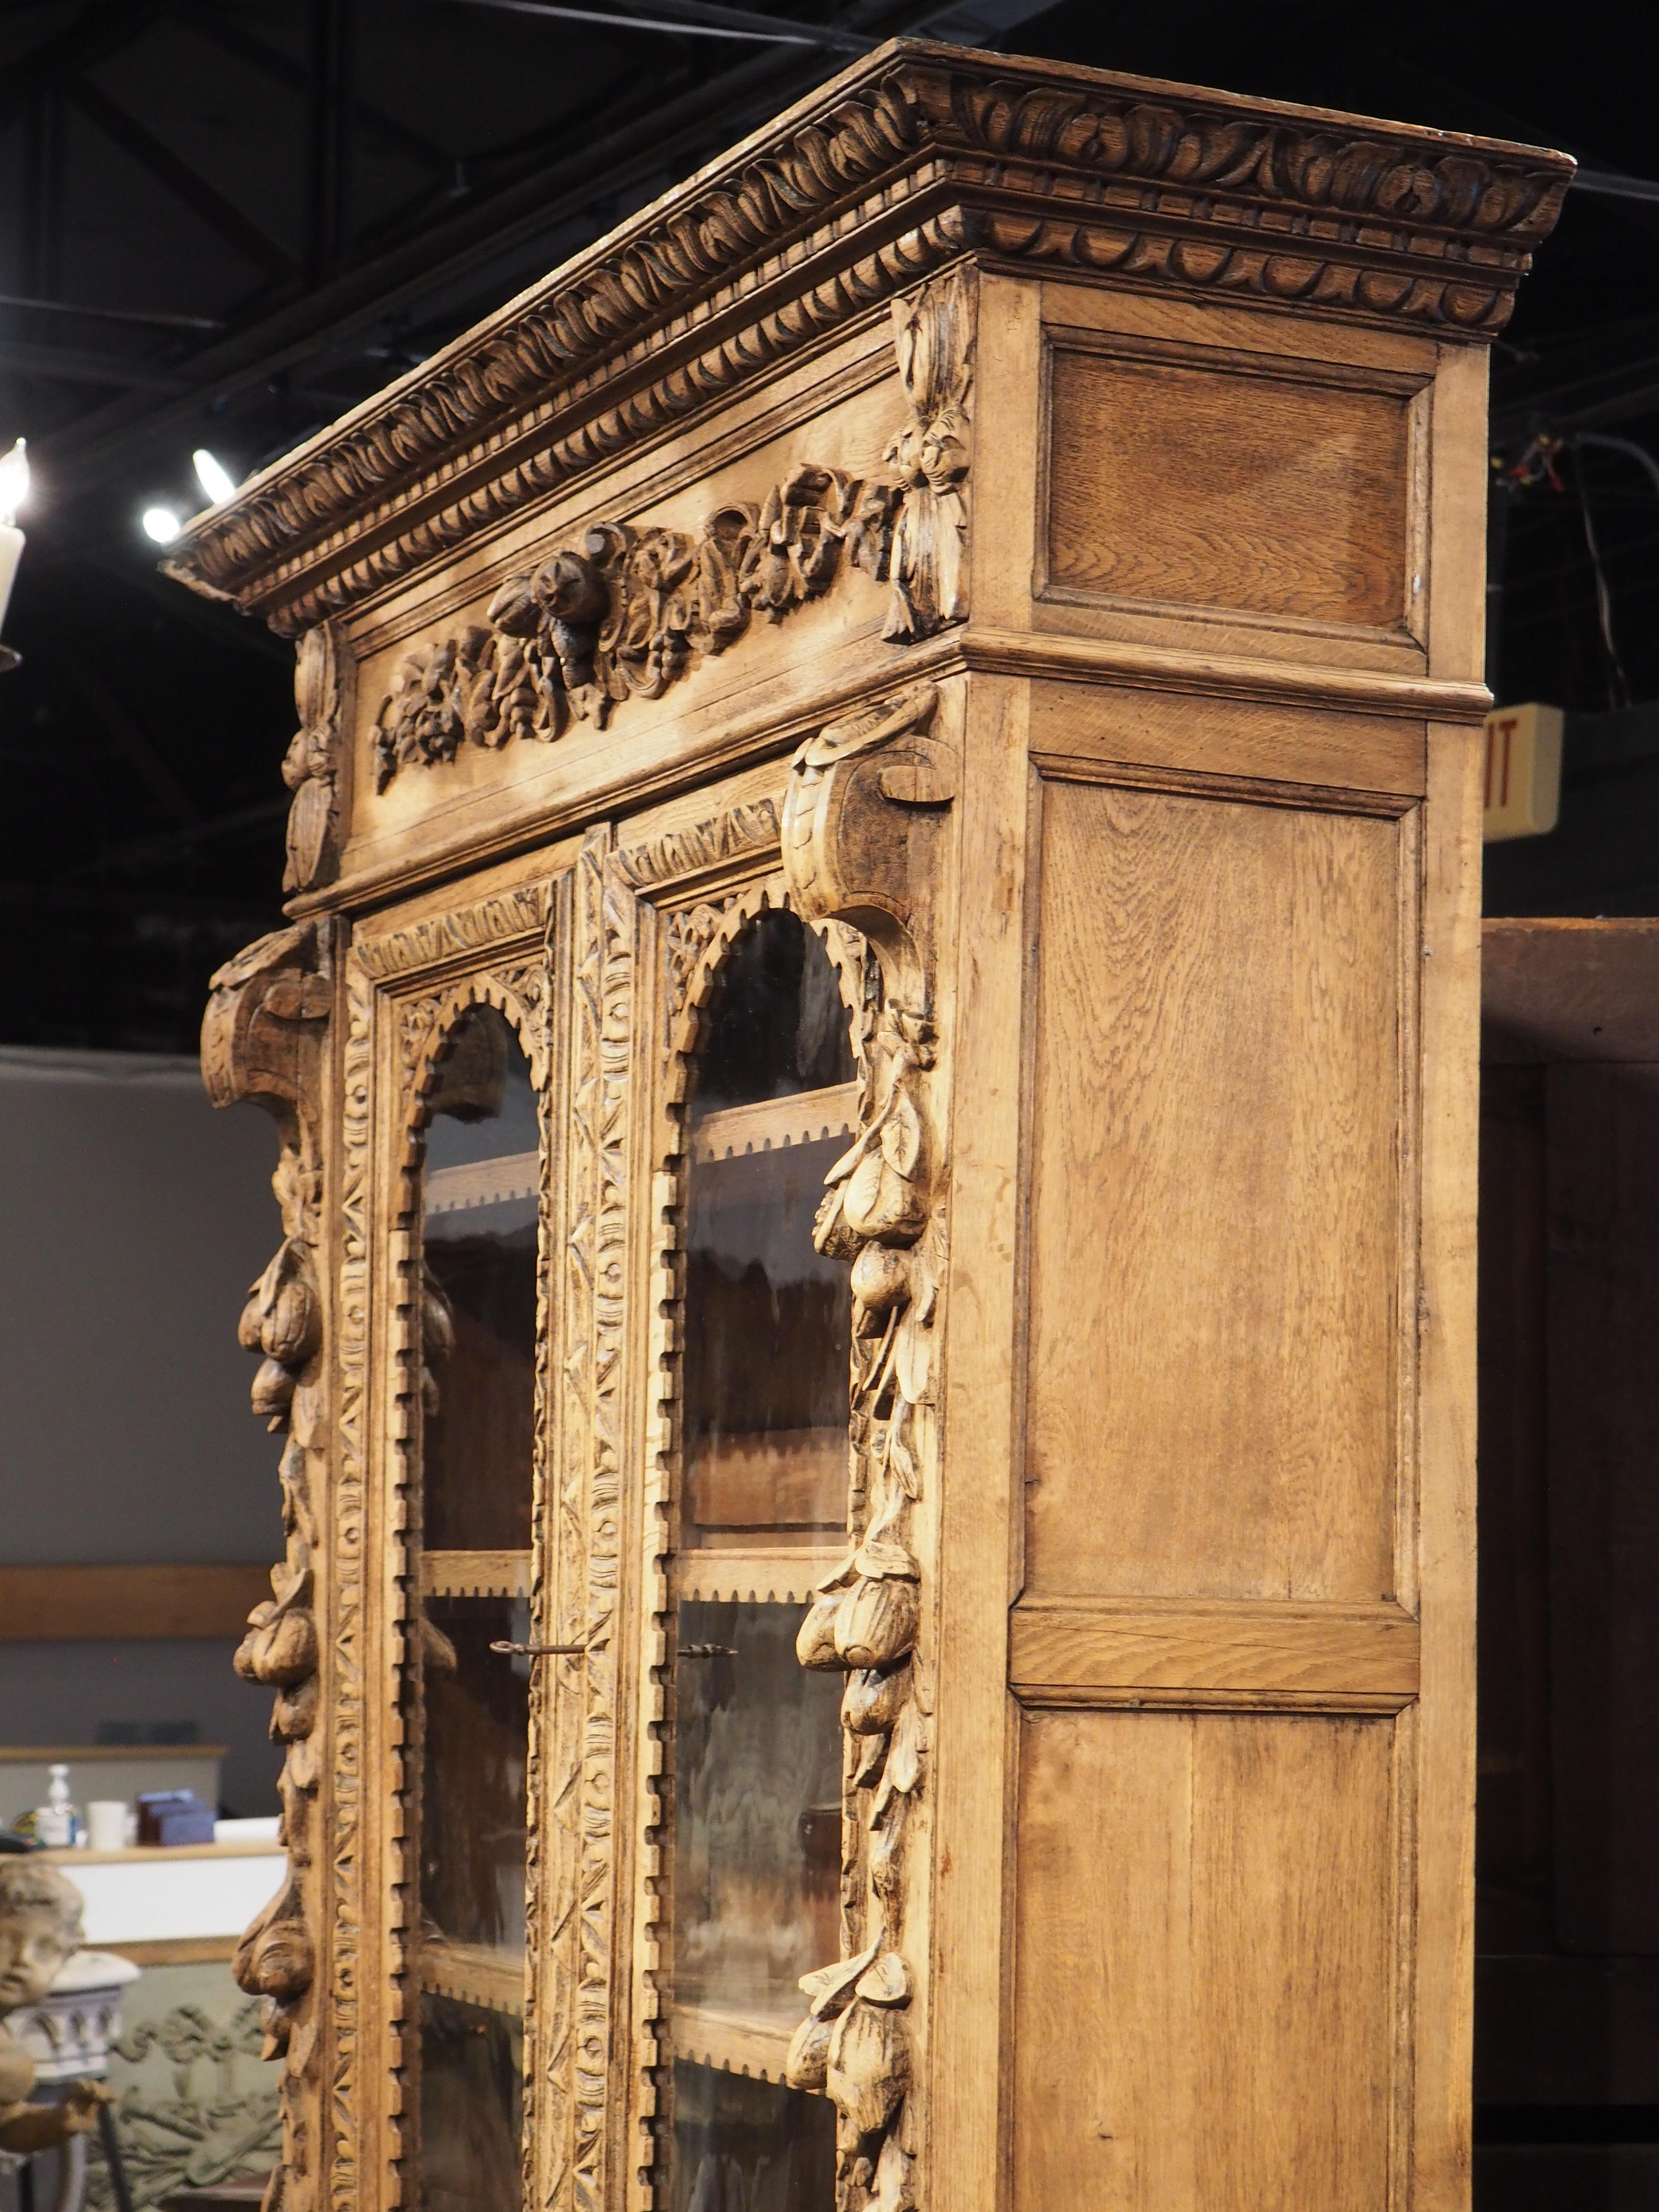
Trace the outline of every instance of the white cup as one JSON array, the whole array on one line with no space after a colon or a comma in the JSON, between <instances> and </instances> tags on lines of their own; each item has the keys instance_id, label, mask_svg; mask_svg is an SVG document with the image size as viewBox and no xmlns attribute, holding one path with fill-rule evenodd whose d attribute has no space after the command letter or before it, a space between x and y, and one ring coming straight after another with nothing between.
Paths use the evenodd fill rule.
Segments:
<instances>
[{"instance_id":1,"label":"white cup","mask_svg":"<svg viewBox=\"0 0 1659 2212\"><path fill-rule=\"evenodd\" d=\"M128 1808L125 1801L90 1801L87 1808L89 1848L99 1850L112 1850L125 1848Z\"/></svg>"}]
</instances>

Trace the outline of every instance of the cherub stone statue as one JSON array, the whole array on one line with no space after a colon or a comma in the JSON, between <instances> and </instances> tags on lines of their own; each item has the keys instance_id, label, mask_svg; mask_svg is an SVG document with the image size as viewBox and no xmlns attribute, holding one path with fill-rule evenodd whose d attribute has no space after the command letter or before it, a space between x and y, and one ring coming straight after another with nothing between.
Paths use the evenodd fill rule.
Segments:
<instances>
[{"instance_id":1,"label":"cherub stone statue","mask_svg":"<svg viewBox=\"0 0 1659 2212\"><path fill-rule=\"evenodd\" d=\"M109 2100L109 2091L90 2079L74 2081L57 2105L27 2102L36 2070L28 2052L3 2026L3 2015L44 1998L61 1966L82 1943L82 1899L77 1889L55 1868L24 1857L0 1859L0 2150L24 2155L54 2148L95 2126L100 2106Z\"/></svg>"}]
</instances>

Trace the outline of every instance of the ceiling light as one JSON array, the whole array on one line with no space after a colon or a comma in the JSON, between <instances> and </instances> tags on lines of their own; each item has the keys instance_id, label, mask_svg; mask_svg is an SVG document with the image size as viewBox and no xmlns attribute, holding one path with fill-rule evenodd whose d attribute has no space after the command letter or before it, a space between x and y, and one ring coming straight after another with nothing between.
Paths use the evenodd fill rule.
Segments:
<instances>
[{"instance_id":1,"label":"ceiling light","mask_svg":"<svg viewBox=\"0 0 1659 2212\"><path fill-rule=\"evenodd\" d=\"M144 509L141 520L145 533L156 543L165 544L173 542L179 535L182 527L181 520L170 509L158 505Z\"/></svg>"},{"instance_id":2,"label":"ceiling light","mask_svg":"<svg viewBox=\"0 0 1659 2212\"><path fill-rule=\"evenodd\" d=\"M17 513L28 497L30 477L24 440L19 439L9 452L0 459L0 524L15 525Z\"/></svg>"},{"instance_id":3,"label":"ceiling light","mask_svg":"<svg viewBox=\"0 0 1659 2212\"><path fill-rule=\"evenodd\" d=\"M212 502L218 504L234 496L238 488L237 483L218 459L209 449L198 448L192 453L192 460L198 481Z\"/></svg>"}]
</instances>

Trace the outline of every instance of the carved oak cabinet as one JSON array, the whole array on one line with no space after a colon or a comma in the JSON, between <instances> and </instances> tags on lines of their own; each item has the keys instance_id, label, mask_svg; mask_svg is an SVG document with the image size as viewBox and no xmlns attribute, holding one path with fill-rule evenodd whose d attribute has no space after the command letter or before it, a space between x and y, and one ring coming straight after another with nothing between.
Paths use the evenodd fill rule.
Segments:
<instances>
[{"instance_id":1,"label":"carved oak cabinet","mask_svg":"<svg viewBox=\"0 0 1659 2212\"><path fill-rule=\"evenodd\" d=\"M278 1432L288 1551L237 1662L275 1692L290 1875L239 1955L284 2072L283 2212L1205 2212L1460 2207L1468 2195L1473 1711L1473 1244L1485 355L1571 173L1559 155L994 56L884 47L193 524L170 569L298 641L287 927L216 977L204 1044L210 1089L276 1114L283 1242L242 1316L257 1409Z\"/></svg>"}]
</instances>

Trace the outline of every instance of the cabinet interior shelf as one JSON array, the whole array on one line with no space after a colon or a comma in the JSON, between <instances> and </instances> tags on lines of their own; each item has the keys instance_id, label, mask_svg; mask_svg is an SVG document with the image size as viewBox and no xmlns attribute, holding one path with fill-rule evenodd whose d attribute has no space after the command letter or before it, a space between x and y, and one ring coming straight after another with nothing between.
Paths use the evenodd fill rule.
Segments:
<instances>
[{"instance_id":1,"label":"cabinet interior shelf","mask_svg":"<svg viewBox=\"0 0 1659 2212\"><path fill-rule=\"evenodd\" d=\"M428 1170L424 1181L424 1210L427 1217L470 1210L515 1200L536 1197L539 1188L539 1153L532 1151Z\"/></svg>"},{"instance_id":2,"label":"cabinet interior shelf","mask_svg":"<svg viewBox=\"0 0 1659 2212\"><path fill-rule=\"evenodd\" d=\"M416 1976L421 1990L514 2017L522 2017L524 2008L525 1961L522 1954L506 1952L489 1946L465 1944L430 1936L420 1941Z\"/></svg>"},{"instance_id":3,"label":"cabinet interior shelf","mask_svg":"<svg viewBox=\"0 0 1659 2212\"><path fill-rule=\"evenodd\" d=\"M694 1164L714 1163L832 1139L851 1138L858 1126L860 1085L851 1082L786 1097L715 1110L693 1121L689 1135L689 1154Z\"/></svg>"},{"instance_id":4,"label":"cabinet interior shelf","mask_svg":"<svg viewBox=\"0 0 1659 2212\"><path fill-rule=\"evenodd\" d=\"M713 2004L675 2003L668 2022L666 2038L675 2059L782 2085L790 2043L805 2008L802 1999L799 2011L783 2016Z\"/></svg>"},{"instance_id":5,"label":"cabinet interior shelf","mask_svg":"<svg viewBox=\"0 0 1659 2212\"><path fill-rule=\"evenodd\" d=\"M421 1553L420 1582L423 1596L502 1596L515 1599L527 1599L531 1590L532 1554L528 1550L478 1551L431 1550Z\"/></svg>"},{"instance_id":6,"label":"cabinet interior shelf","mask_svg":"<svg viewBox=\"0 0 1659 2212\"><path fill-rule=\"evenodd\" d=\"M682 1601L808 1603L814 1586L834 1571L846 1559L848 1545L842 1543L829 1547L714 1547L681 1552L672 1564L675 1594Z\"/></svg>"}]
</instances>

